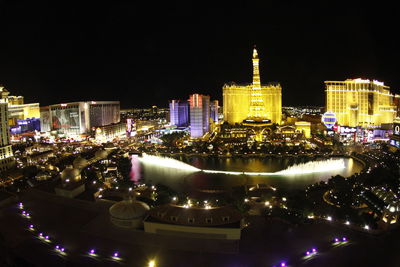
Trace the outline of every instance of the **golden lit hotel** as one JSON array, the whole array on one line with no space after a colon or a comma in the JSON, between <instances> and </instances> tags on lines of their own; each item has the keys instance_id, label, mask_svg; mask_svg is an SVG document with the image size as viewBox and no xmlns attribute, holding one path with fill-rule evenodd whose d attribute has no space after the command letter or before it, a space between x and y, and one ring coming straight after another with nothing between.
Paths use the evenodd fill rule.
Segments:
<instances>
[{"instance_id":1,"label":"golden lit hotel","mask_svg":"<svg viewBox=\"0 0 400 267\"><path fill-rule=\"evenodd\" d=\"M259 72L259 60L257 50L254 48L252 57L253 65L253 83L246 85L240 85L233 83L223 85L223 110L224 120L230 124L241 123L246 119L255 117L269 119L273 123L281 124L282 98L281 91L282 89L279 83L270 83L262 85L261 84Z\"/></svg>"},{"instance_id":2,"label":"golden lit hotel","mask_svg":"<svg viewBox=\"0 0 400 267\"><path fill-rule=\"evenodd\" d=\"M393 123L396 113L396 106L394 102L394 95L390 93L390 88L383 83L375 80L359 79L348 79L344 81L325 81L326 101L326 110L331 111L336 114L338 124L352 127L356 126L367 127L379 126L384 123Z\"/></svg>"}]
</instances>

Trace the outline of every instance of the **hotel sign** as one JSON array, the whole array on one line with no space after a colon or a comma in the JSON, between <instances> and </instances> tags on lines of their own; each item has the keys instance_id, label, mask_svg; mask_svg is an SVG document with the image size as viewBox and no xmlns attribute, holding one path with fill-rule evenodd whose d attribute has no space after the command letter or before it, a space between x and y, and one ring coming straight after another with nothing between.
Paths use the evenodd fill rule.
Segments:
<instances>
[{"instance_id":1,"label":"hotel sign","mask_svg":"<svg viewBox=\"0 0 400 267\"><path fill-rule=\"evenodd\" d=\"M340 129L340 133L353 133L357 132L357 128L355 127L341 126Z\"/></svg>"}]
</instances>

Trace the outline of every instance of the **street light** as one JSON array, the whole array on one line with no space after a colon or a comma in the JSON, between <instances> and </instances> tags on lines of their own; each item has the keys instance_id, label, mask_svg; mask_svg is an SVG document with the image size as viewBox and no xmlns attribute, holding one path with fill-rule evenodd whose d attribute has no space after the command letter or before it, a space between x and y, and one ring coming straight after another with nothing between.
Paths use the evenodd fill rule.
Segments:
<instances>
[{"instance_id":1,"label":"street light","mask_svg":"<svg viewBox=\"0 0 400 267\"><path fill-rule=\"evenodd\" d=\"M156 264L155 260L150 260L148 263L148 267L156 267Z\"/></svg>"}]
</instances>

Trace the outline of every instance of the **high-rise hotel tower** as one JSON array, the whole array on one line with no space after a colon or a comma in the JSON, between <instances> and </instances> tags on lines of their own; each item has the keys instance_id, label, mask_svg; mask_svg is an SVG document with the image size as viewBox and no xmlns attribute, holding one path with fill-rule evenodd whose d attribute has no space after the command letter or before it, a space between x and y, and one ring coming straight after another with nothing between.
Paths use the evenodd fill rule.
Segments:
<instances>
[{"instance_id":1,"label":"high-rise hotel tower","mask_svg":"<svg viewBox=\"0 0 400 267\"><path fill-rule=\"evenodd\" d=\"M194 138L202 137L204 134L210 130L209 119L210 121L210 97L207 95L195 94L189 95L190 117L190 136Z\"/></svg>"},{"instance_id":2,"label":"high-rise hotel tower","mask_svg":"<svg viewBox=\"0 0 400 267\"><path fill-rule=\"evenodd\" d=\"M326 103L326 110L335 113L337 121L340 125L355 127L355 126L368 127L379 126L383 123L393 123L396 115L396 106L394 102L394 95L390 93L390 88L383 83L375 80L359 79L348 79L344 81L325 81Z\"/></svg>"},{"instance_id":3,"label":"high-rise hotel tower","mask_svg":"<svg viewBox=\"0 0 400 267\"><path fill-rule=\"evenodd\" d=\"M189 124L189 102L187 101L175 100L171 100L169 103L170 117L170 125L174 125L178 127L187 127Z\"/></svg>"},{"instance_id":4,"label":"high-rise hotel tower","mask_svg":"<svg viewBox=\"0 0 400 267\"><path fill-rule=\"evenodd\" d=\"M270 83L262 85L261 83L259 69L259 59L257 50L254 47L252 56L253 66L253 83L246 85L238 85L234 83L223 85L223 110L224 120L231 124L241 123L245 120L251 119L258 120L268 119L273 123L281 124L282 100L281 87L279 83Z\"/></svg>"},{"instance_id":5,"label":"high-rise hotel tower","mask_svg":"<svg viewBox=\"0 0 400 267\"><path fill-rule=\"evenodd\" d=\"M9 93L4 87L0 85L0 171L6 170L13 166L14 162L14 159L10 142L10 136L8 120L8 108L7 97Z\"/></svg>"}]
</instances>

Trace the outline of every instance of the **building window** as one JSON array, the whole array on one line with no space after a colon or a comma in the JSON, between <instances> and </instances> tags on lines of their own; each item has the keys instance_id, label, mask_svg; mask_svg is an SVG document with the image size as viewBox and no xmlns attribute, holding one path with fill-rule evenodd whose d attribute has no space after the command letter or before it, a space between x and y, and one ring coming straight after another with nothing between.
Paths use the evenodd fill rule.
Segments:
<instances>
[{"instance_id":1,"label":"building window","mask_svg":"<svg viewBox=\"0 0 400 267\"><path fill-rule=\"evenodd\" d=\"M207 218L205 219L206 223L212 223L212 218Z\"/></svg>"},{"instance_id":2,"label":"building window","mask_svg":"<svg viewBox=\"0 0 400 267\"><path fill-rule=\"evenodd\" d=\"M177 222L178 218L176 216L172 216L170 217L171 221L176 222Z\"/></svg>"},{"instance_id":3,"label":"building window","mask_svg":"<svg viewBox=\"0 0 400 267\"><path fill-rule=\"evenodd\" d=\"M188 218L188 223L194 223L195 219L193 218Z\"/></svg>"},{"instance_id":4,"label":"building window","mask_svg":"<svg viewBox=\"0 0 400 267\"><path fill-rule=\"evenodd\" d=\"M229 216L223 216L222 218L223 222L228 222L229 220Z\"/></svg>"}]
</instances>

